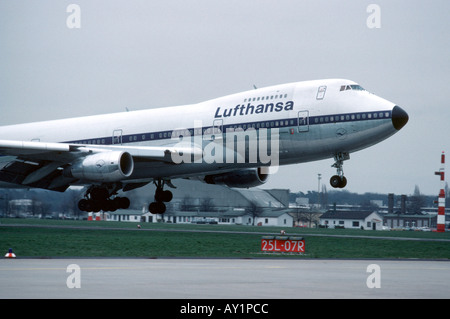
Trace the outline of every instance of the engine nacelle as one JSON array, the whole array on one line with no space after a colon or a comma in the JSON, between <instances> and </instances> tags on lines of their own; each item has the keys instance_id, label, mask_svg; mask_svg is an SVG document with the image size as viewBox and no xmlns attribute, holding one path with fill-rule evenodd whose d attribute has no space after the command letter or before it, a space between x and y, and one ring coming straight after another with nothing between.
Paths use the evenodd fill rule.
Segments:
<instances>
[{"instance_id":1,"label":"engine nacelle","mask_svg":"<svg viewBox=\"0 0 450 319\"><path fill-rule=\"evenodd\" d=\"M225 185L229 187L242 188L246 188L255 187L264 184L268 179L268 174L262 173L261 168L249 169L244 169L238 170L231 172L214 175L209 175L205 176L204 181L209 184L214 184Z\"/></svg>"},{"instance_id":2,"label":"engine nacelle","mask_svg":"<svg viewBox=\"0 0 450 319\"><path fill-rule=\"evenodd\" d=\"M106 182L115 182L131 176L134 169L134 162L132 157L128 152L116 151L106 151L87 156L74 163L69 167L64 170L63 175L68 177L72 177L84 180Z\"/></svg>"}]
</instances>

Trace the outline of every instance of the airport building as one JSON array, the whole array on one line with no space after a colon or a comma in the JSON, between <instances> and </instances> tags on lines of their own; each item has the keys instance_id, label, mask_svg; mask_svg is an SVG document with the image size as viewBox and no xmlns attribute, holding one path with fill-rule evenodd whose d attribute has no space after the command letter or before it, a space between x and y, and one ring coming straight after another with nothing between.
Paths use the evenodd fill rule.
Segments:
<instances>
[{"instance_id":1,"label":"airport building","mask_svg":"<svg viewBox=\"0 0 450 319\"><path fill-rule=\"evenodd\" d=\"M186 224L192 223L197 224L215 224L238 225L274 226L280 226L291 227L293 224L293 218L289 213L289 209L278 209L280 210L265 209L256 216L254 216L243 209L236 209L221 213L215 212L185 211L174 211L166 213L162 215L155 215L150 213L137 210L119 210L115 212L102 213L98 213L98 216L102 216L101 219L105 219L111 221L138 222L151 222L155 223L160 222Z\"/></svg>"},{"instance_id":2,"label":"airport building","mask_svg":"<svg viewBox=\"0 0 450 319\"><path fill-rule=\"evenodd\" d=\"M177 188L171 190L173 194L173 199L167 206L167 211L162 215L148 213L148 195L154 192L151 185L134 194L133 201L142 202L142 208L135 210L118 210L114 212L102 213L100 219L114 221L125 221L145 223L156 223L160 222L184 224L194 223L199 224L243 225L295 227L321 227L374 230L432 228L436 228L436 208L421 208L421 212L408 212L408 198L404 195L398 196L394 202L394 194L387 195L387 205L383 205L384 200L372 201L370 207L346 204L336 205L329 205L327 211L318 209L317 204L310 204L304 197L294 203L289 203L289 190L285 189L266 190L258 188L242 189L230 188L219 185L210 185L198 181L178 180L174 183Z\"/></svg>"},{"instance_id":3,"label":"airport building","mask_svg":"<svg viewBox=\"0 0 450 319\"><path fill-rule=\"evenodd\" d=\"M391 229L404 228L413 228L432 227L436 227L437 217L427 213L421 214L388 214L384 216L384 222L387 227Z\"/></svg>"},{"instance_id":4,"label":"airport building","mask_svg":"<svg viewBox=\"0 0 450 319\"><path fill-rule=\"evenodd\" d=\"M381 230L383 225L383 217L378 214L379 213L368 211L329 211L320 216L320 225L324 227L331 228L359 229L370 230Z\"/></svg>"},{"instance_id":5,"label":"airport building","mask_svg":"<svg viewBox=\"0 0 450 319\"><path fill-rule=\"evenodd\" d=\"M278 189L272 190L265 190L257 188L244 189L230 188L219 185L211 185L196 181L177 180L175 189L171 189L173 196L172 202L168 203L166 212L161 215L149 213L145 203L142 210L119 210L103 214L104 219L112 221L149 222L153 223L162 222L175 223L218 224L292 227L294 223L293 218L290 214L289 203L289 190ZM146 194L154 191L147 188Z\"/></svg>"},{"instance_id":6,"label":"airport building","mask_svg":"<svg viewBox=\"0 0 450 319\"><path fill-rule=\"evenodd\" d=\"M437 208L433 207L422 207L417 211L408 211L407 204L407 195L400 195L400 202L396 207L394 204L394 194L388 194L388 204L386 212L383 216L385 226L390 229L411 229L432 228L436 228L437 224ZM446 224L447 229L449 224L447 219Z\"/></svg>"}]
</instances>

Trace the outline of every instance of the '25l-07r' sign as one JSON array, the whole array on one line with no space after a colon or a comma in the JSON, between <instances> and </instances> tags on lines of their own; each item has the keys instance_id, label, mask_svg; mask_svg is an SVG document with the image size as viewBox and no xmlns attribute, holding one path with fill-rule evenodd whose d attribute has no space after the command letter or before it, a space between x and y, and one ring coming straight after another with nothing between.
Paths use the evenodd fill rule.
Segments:
<instances>
[{"instance_id":1,"label":"'25l-07r' sign","mask_svg":"<svg viewBox=\"0 0 450 319\"><path fill-rule=\"evenodd\" d=\"M274 236L264 236L261 241L261 250L268 252L288 252L305 253L305 242L302 237Z\"/></svg>"}]
</instances>

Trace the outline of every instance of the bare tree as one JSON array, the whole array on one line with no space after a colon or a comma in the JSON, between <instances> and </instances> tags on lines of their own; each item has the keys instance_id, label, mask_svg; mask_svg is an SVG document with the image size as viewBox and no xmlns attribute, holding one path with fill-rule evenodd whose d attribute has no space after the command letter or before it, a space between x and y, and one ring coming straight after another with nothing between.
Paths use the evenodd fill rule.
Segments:
<instances>
[{"instance_id":1,"label":"bare tree","mask_svg":"<svg viewBox=\"0 0 450 319\"><path fill-rule=\"evenodd\" d=\"M311 229L312 223L317 224L317 211L312 211L314 210L308 209L296 208L295 210L291 211L291 216L292 214L298 226L301 222L305 224L307 223Z\"/></svg>"},{"instance_id":2,"label":"bare tree","mask_svg":"<svg viewBox=\"0 0 450 319\"><path fill-rule=\"evenodd\" d=\"M187 196L184 196L180 203L180 210L183 211L190 211L192 210L194 206L193 204L193 200L189 195L185 195Z\"/></svg>"},{"instance_id":3,"label":"bare tree","mask_svg":"<svg viewBox=\"0 0 450 319\"><path fill-rule=\"evenodd\" d=\"M425 206L426 202L425 196L422 195L418 186L416 184L415 186L414 193L409 199L409 211L413 213L419 213L421 212L421 208Z\"/></svg>"},{"instance_id":4,"label":"bare tree","mask_svg":"<svg viewBox=\"0 0 450 319\"><path fill-rule=\"evenodd\" d=\"M252 224L254 227L255 223L255 218L260 216L262 214L263 210L263 208L258 205L255 201L251 201L249 205L246 209L246 212L252 216Z\"/></svg>"},{"instance_id":5,"label":"bare tree","mask_svg":"<svg viewBox=\"0 0 450 319\"><path fill-rule=\"evenodd\" d=\"M200 210L204 212L206 212L211 211L214 207L212 198L208 197L204 198L203 198L200 204Z\"/></svg>"}]
</instances>

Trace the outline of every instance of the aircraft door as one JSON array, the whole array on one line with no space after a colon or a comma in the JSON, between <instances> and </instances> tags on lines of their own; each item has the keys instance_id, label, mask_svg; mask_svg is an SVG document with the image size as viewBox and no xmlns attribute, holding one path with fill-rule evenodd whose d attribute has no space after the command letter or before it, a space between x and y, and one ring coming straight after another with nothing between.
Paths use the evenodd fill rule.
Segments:
<instances>
[{"instance_id":1,"label":"aircraft door","mask_svg":"<svg viewBox=\"0 0 450 319\"><path fill-rule=\"evenodd\" d=\"M118 129L113 131L112 140L112 144L116 144L121 145L122 143L122 136L123 132L122 129Z\"/></svg>"},{"instance_id":2,"label":"aircraft door","mask_svg":"<svg viewBox=\"0 0 450 319\"><path fill-rule=\"evenodd\" d=\"M303 111L299 111L298 114L298 132L308 132L309 130L309 111L305 110Z\"/></svg>"},{"instance_id":3,"label":"aircraft door","mask_svg":"<svg viewBox=\"0 0 450 319\"><path fill-rule=\"evenodd\" d=\"M221 119L217 119L213 121L213 124L211 136L211 140L222 139L223 137L223 120Z\"/></svg>"},{"instance_id":4,"label":"aircraft door","mask_svg":"<svg viewBox=\"0 0 450 319\"><path fill-rule=\"evenodd\" d=\"M328 86L320 86L318 89L316 97L317 100L322 100L324 99L327 87Z\"/></svg>"}]
</instances>

